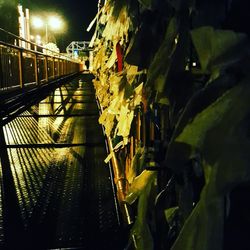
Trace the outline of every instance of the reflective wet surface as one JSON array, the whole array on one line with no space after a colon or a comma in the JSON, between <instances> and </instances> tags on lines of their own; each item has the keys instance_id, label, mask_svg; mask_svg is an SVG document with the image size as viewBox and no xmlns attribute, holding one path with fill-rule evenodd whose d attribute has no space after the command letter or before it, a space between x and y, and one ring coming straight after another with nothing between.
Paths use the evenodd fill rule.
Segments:
<instances>
[{"instance_id":1,"label":"reflective wet surface","mask_svg":"<svg viewBox=\"0 0 250 250\"><path fill-rule=\"evenodd\" d=\"M122 234L120 229L116 203L114 196L109 166L104 163L106 155L105 142L101 127L98 123L98 110L95 100L93 87L88 75L82 76L58 88L45 99L6 125L3 130L7 147L8 160L2 161L1 171L1 179L2 183L0 209L0 243L3 248L7 246L18 249L43 249L60 248L101 249L123 249Z\"/></svg>"}]
</instances>

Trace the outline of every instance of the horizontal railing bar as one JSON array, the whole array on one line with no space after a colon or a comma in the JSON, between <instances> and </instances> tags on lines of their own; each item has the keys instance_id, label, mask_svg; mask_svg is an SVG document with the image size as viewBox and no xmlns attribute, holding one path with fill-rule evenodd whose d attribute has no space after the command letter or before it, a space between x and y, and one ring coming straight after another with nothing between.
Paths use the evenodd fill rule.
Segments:
<instances>
[{"instance_id":1,"label":"horizontal railing bar","mask_svg":"<svg viewBox=\"0 0 250 250\"><path fill-rule=\"evenodd\" d=\"M67 60L71 58L64 58L60 57L60 54L58 58L58 56L50 55L45 54L41 52L29 49L28 49L21 47L20 47L16 45L11 44L1 41L0 40L0 45L1 45L12 48L18 50L24 51L30 53L38 55L45 57L48 57L57 59L61 60L63 59Z\"/></svg>"},{"instance_id":2,"label":"horizontal railing bar","mask_svg":"<svg viewBox=\"0 0 250 250\"><path fill-rule=\"evenodd\" d=\"M41 49L43 49L49 52L53 52L51 53L56 54L59 56L53 56L49 55L48 56L52 57L60 59L63 59L60 56L62 56L58 53L56 53L56 52L44 47L32 42L25 39L12 33L1 28L0 27L0 31L5 33L7 34L31 45L33 45ZM31 52L35 54L43 55L47 56L41 52L36 51L34 50L30 50L25 48L10 44L6 43L2 41L0 41L0 44L21 50ZM65 56L64 55L64 59L68 59L68 60L72 61L72 58Z\"/></svg>"}]
</instances>

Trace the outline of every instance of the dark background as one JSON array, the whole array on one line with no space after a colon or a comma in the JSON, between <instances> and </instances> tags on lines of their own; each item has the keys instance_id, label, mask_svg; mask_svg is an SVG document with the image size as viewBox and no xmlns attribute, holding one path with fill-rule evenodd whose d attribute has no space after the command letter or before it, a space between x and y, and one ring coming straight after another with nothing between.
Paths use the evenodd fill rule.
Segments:
<instances>
[{"instance_id":1,"label":"dark background","mask_svg":"<svg viewBox=\"0 0 250 250\"><path fill-rule=\"evenodd\" d=\"M37 14L44 13L58 13L66 23L66 28L63 32L59 33L53 32L58 45L61 50L64 51L68 44L72 41L89 41L93 34L93 29L89 32L85 31L95 16L97 12L97 6L98 0L31 0L24 0L20 1L14 0L5 0L0 2L0 27L9 31L13 33L18 34L17 23L17 6L19 2L24 8L30 9L30 16Z\"/></svg>"},{"instance_id":2,"label":"dark background","mask_svg":"<svg viewBox=\"0 0 250 250\"><path fill-rule=\"evenodd\" d=\"M55 34L58 45L62 51L72 41L86 41L90 40L94 31L88 32L86 30L88 26L95 16L97 12L97 6L98 0L53 0L54 1L48 0L23 0L22 5L30 9L30 14L34 13L38 13L43 11L54 12L59 13L66 22L66 30L62 33Z\"/></svg>"}]
</instances>

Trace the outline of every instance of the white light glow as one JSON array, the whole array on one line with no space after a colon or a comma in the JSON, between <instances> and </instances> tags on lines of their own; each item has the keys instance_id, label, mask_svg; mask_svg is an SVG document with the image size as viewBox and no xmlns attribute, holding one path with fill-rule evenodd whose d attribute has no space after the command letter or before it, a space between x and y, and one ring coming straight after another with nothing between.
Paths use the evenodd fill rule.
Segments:
<instances>
[{"instance_id":1,"label":"white light glow","mask_svg":"<svg viewBox=\"0 0 250 250\"><path fill-rule=\"evenodd\" d=\"M44 23L42 19L38 17L34 17L33 16L32 23L35 28L42 28L44 25Z\"/></svg>"},{"instance_id":2,"label":"white light glow","mask_svg":"<svg viewBox=\"0 0 250 250\"><path fill-rule=\"evenodd\" d=\"M51 28L56 29L60 29L62 25L62 23L61 19L57 18L59 17L53 16L49 18L48 23Z\"/></svg>"}]
</instances>

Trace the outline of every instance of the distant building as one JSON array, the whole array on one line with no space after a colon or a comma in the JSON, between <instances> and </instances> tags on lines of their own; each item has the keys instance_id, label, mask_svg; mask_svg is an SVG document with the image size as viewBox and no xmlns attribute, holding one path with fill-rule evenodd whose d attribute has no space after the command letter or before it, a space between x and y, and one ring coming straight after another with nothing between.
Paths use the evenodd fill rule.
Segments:
<instances>
[{"instance_id":1,"label":"distant building","mask_svg":"<svg viewBox=\"0 0 250 250\"><path fill-rule=\"evenodd\" d=\"M19 32L19 36L25 39L26 40L30 41L30 26L29 9L25 8L24 10L22 6L22 5L19 4L18 7L18 11L19 17L18 15ZM19 46L29 49L30 49L30 44L20 40L19 42Z\"/></svg>"}]
</instances>

